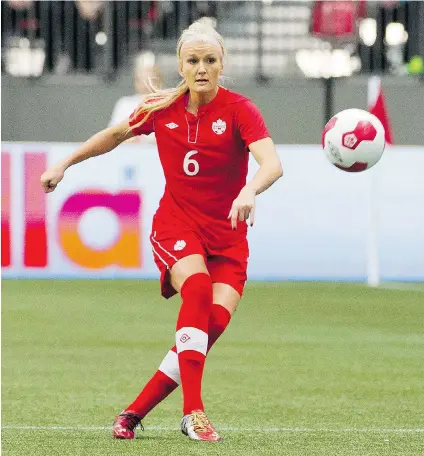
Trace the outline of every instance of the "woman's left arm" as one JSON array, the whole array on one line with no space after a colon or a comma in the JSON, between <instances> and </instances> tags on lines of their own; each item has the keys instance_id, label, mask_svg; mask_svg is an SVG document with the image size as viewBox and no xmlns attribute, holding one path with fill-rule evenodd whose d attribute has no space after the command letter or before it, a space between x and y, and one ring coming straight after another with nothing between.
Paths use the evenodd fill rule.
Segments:
<instances>
[{"instance_id":1,"label":"woman's left arm","mask_svg":"<svg viewBox=\"0 0 424 456\"><path fill-rule=\"evenodd\" d=\"M249 145L250 151L260 166L259 169L251 181L248 182L234 201L228 217L231 221L232 228L235 229L237 224L237 220L242 221L247 221L250 217L250 224L252 227L254 223L255 207L255 197L267 189L277 180L283 175L282 165L272 139L268 137L254 142Z\"/></svg>"}]
</instances>

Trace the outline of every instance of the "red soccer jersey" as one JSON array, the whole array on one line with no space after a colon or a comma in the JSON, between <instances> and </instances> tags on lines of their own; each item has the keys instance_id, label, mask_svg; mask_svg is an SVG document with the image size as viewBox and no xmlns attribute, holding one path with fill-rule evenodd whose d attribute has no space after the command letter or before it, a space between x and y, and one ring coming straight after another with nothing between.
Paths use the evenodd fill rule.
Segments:
<instances>
[{"instance_id":1,"label":"red soccer jersey","mask_svg":"<svg viewBox=\"0 0 424 456\"><path fill-rule=\"evenodd\" d=\"M160 159L164 172L166 187L155 217L165 221L180 221L191 227L215 247L231 245L247 233L247 224L238 222L238 229L233 232L230 222L227 218L233 202L246 182L250 144L270 136L259 109L246 97L223 88L219 88L217 95L211 102L199 108L196 117L186 110L188 95L182 96L166 109L153 113L145 123L138 127L133 128L133 133L139 135L155 132ZM129 125L134 126L142 119L145 113L138 116L131 116Z\"/></svg>"}]
</instances>

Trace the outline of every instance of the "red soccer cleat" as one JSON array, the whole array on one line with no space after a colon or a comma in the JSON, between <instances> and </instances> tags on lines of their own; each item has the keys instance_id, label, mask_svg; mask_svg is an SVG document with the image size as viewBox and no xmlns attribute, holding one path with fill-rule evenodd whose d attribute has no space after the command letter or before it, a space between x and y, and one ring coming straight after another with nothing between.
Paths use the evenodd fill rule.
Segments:
<instances>
[{"instance_id":1,"label":"red soccer cleat","mask_svg":"<svg viewBox=\"0 0 424 456\"><path fill-rule=\"evenodd\" d=\"M144 429L141 423L141 417L138 415L130 411L124 411L115 418L113 426L113 439L135 439L135 429L139 424L143 431Z\"/></svg>"},{"instance_id":2,"label":"red soccer cleat","mask_svg":"<svg viewBox=\"0 0 424 456\"><path fill-rule=\"evenodd\" d=\"M190 439L194 440L209 441L216 442L221 441L221 438L214 428L204 411L198 410L193 410L190 414L186 415L182 418L181 427L182 433L189 437Z\"/></svg>"}]
</instances>

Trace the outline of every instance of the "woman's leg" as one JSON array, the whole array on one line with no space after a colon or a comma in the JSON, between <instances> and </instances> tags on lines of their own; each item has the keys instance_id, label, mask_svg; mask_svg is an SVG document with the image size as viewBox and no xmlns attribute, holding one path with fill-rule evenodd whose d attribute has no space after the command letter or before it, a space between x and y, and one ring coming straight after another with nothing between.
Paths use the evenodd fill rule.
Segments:
<instances>
[{"instance_id":1,"label":"woman's leg","mask_svg":"<svg viewBox=\"0 0 424 456\"><path fill-rule=\"evenodd\" d=\"M158 370L149 381L141 392L133 402L125 409L136 414L143 418L157 405L162 401L179 386L181 382L177 351L175 344L167 354L160 365ZM213 299L214 303L209 320L208 331L208 352L215 343L227 327L240 299L238 293L228 285L219 283L220 284L213 284Z\"/></svg>"},{"instance_id":2,"label":"woman's leg","mask_svg":"<svg viewBox=\"0 0 424 456\"><path fill-rule=\"evenodd\" d=\"M208 324L208 334L209 332L207 351L211 348L226 328L240 300L240 295L243 291L246 263L242 254L242 261L238 261L239 249L235 249L229 256L234 258L230 261L217 257L207 264L211 271L212 278L219 283L213 283L213 304ZM133 403L128 406L123 413L132 415L142 419L158 404L177 388L181 381L176 345L167 353L158 370L149 381ZM180 261L178 268L174 269L174 274L167 278L172 281L173 288L177 291L181 291L182 286L192 270L193 262ZM114 423L118 425L116 430L114 426L114 437L119 438L134 438L134 424L130 430L120 428L118 420ZM195 259L197 265L202 264L197 261L203 259L203 255L191 255L199 258ZM159 267L162 263L163 252L161 251L162 258L157 262ZM201 271L206 273L202 266Z\"/></svg>"},{"instance_id":3,"label":"woman's leg","mask_svg":"<svg viewBox=\"0 0 424 456\"><path fill-rule=\"evenodd\" d=\"M163 360L158 369L134 401L125 409L123 413L129 413L142 419L155 407L167 397L181 384L180 371L176 346L174 345L169 351ZM213 299L214 303L209 320L208 332L209 336L208 341L208 352L228 326L232 315L235 311L240 300L239 294L229 285L221 283L213 283ZM128 430L122 431L120 427L114 435L118 438L134 438L134 434L132 430Z\"/></svg>"},{"instance_id":4,"label":"woman's leg","mask_svg":"<svg viewBox=\"0 0 424 456\"><path fill-rule=\"evenodd\" d=\"M179 313L176 326L176 345L180 371L181 383L183 391L183 414L187 415L194 410L204 410L201 394L201 387L204 367L208 344L208 330L209 320L212 309L213 288L211 279L202 255L191 255L176 262L171 271L171 283L176 291L180 292L182 299L182 303Z\"/></svg>"}]
</instances>

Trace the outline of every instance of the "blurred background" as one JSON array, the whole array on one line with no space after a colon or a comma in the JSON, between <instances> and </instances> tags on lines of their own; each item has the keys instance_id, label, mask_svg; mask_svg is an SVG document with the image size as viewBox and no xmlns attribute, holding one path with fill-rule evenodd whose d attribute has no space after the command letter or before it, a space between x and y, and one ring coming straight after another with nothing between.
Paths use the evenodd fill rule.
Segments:
<instances>
[{"instance_id":1,"label":"blurred background","mask_svg":"<svg viewBox=\"0 0 424 456\"><path fill-rule=\"evenodd\" d=\"M70 168L54 193L43 194L39 179L45 168L67 156L94 133L128 117L146 90L145 79L168 86L179 81L175 51L178 35L195 19L211 22L226 39L225 86L252 98L262 111L283 163L284 177L257 198L255 226L248 230L250 250L248 281L242 301L226 332L209 357L204 389L212 420L224 433L226 455L287 455L423 455L424 191L424 1L61 1L1 0L1 254L2 276L2 283L2 450L10 456L90 455L123 454L109 435L113 416L134 398L173 343L180 297L176 296L167 304L161 297L149 238L152 218L165 185L154 136L122 144L114 151ZM346 108L369 109L380 114L391 140L378 164L363 173L346 173L329 164L321 147L321 133L330 116ZM178 431L182 395L175 393L142 421L147 430L123 450L128 455L195 454ZM257 170L254 160L249 161L250 176Z\"/></svg>"},{"instance_id":2,"label":"blurred background","mask_svg":"<svg viewBox=\"0 0 424 456\"><path fill-rule=\"evenodd\" d=\"M283 160L286 176L260 198L258 226L249 233L251 244L250 277L255 279L344 280L424 280L424 185L422 177L424 166L424 2L416 1L143 1L54 1L10 0L1 2L2 138L2 274L7 277L157 277L148 239L151 219L163 190L163 179L153 137L120 146L117 151L70 169L56 192L46 197L39 188L39 177L45 168L71 152L97 131L129 117L146 89L146 78L158 85L169 86L179 81L175 51L180 32L195 20L208 21L224 36L228 50L225 85L250 97L261 109ZM333 169L325 159L320 148L322 128L332 115L345 108L370 109L371 97L369 83L376 75L381 81L393 145L373 171L353 175ZM126 236L133 241L131 249L124 247ZM87 194L98 195L89 200Z\"/></svg>"},{"instance_id":3,"label":"blurred background","mask_svg":"<svg viewBox=\"0 0 424 456\"><path fill-rule=\"evenodd\" d=\"M128 117L147 89L145 79L166 87L179 81L175 51L178 36L193 20L207 20L224 36L228 50L224 85L253 99L261 109L283 163L284 177L257 198L255 226L248 230L250 250L248 280L243 299L228 331L208 358L205 390L213 421L224 434L226 455L284 455L379 454L422 456L424 270L424 1L63 1L2 0L1 5L1 136L2 394L2 450L10 456L91 455L122 454L110 436L112 417L135 397L172 344L180 297L166 303L161 297L149 238L152 219L165 184L153 135L120 145L116 150L68 169L64 180L52 194L43 194L39 179L45 169L70 154L94 133ZM379 112L391 140L378 164L363 173L346 173L329 164L321 147L321 131L331 116L348 107ZM195 454L178 432L182 395L174 394L143 420L147 431L124 450L126 454ZM250 177L258 166L250 159Z\"/></svg>"},{"instance_id":4,"label":"blurred background","mask_svg":"<svg viewBox=\"0 0 424 456\"><path fill-rule=\"evenodd\" d=\"M182 30L195 20L202 18L212 23L225 38L229 54L226 64L227 86L250 96L262 109L276 142L287 144L315 144L323 126L330 115L346 107L366 108L367 79L370 74L382 74L397 144L424 144L422 121L424 114L424 5L419 1L200 1L51 1L13 0L1 2L2 82L2 140L81 141L108 124L117 101L123 96L133 95L136 89L133 82L134 61L141 52L146 53L147 66L155 65L161 70L166 86L178 80L175 55L176 41ZM44 115L33 116L35 110L47 113L55 122L47 122Z\"/></svg>"}]
</instances>

